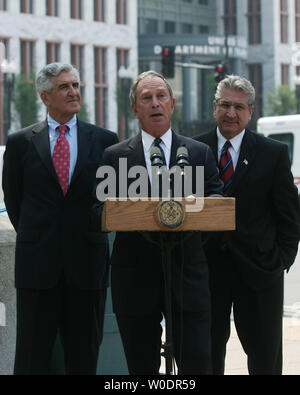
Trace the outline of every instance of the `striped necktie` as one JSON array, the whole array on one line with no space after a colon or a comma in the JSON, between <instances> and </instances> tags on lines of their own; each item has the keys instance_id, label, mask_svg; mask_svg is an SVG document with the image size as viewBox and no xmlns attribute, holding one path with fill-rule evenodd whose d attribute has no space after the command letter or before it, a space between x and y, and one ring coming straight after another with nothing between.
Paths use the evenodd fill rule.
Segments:
<instances>
[{"instance_id":1,"label":"striped necktie","mask_svg":"<svg viewBox=\"0 0 300 395\"><path fill-rule=\"evenodd\" d=\"M231 145L230 141L226 141L222 149L221 154L219 166L220 172L220 177L224 184L224 186L223 191L226 193L230 187L232 183L233 173L234 175L234 170L232 158L230 154L229 149Z\"/></svg>"},{"instance_id":2,"label":"striped necktie","mask_svg":"<svg viewBox=\"0 0 300 395\"><path fill-rule=\"evenodd\" d=\"M160 144L162 143L162 139L158 138L155 138L154 143L154 145L160 149L163 162L166 167L166 161L164 151Z\"/></svg>"}]
</instances>

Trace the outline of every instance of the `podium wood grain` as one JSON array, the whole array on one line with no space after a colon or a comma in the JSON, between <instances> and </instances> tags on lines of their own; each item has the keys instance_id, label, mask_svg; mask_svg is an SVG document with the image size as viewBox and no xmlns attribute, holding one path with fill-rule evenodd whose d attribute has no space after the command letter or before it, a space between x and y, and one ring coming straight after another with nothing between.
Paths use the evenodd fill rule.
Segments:
<instances>
[{"instance_id":1,"label":"podium wood grain","mask_svg":"<svg viewBox=\"0 0 300 395\"><path fill-rule=\"evenodd\" d=\"M107 200L105 203L102 218L102 230L107 232L114 231L122 232L126 231L164 231L168 232L191 231L222 231L235 230L235 198L204 198L202 199L197 199L197 207L203 207L200 211L190 212L196 206L184 200L181 202L185 209L185 217L183 223L175 229L171 229L164 226L159 222L157 212L160 201L141 200L134 202L129 200L125 201L119 200Z\"/></svg>"}]
</instances>

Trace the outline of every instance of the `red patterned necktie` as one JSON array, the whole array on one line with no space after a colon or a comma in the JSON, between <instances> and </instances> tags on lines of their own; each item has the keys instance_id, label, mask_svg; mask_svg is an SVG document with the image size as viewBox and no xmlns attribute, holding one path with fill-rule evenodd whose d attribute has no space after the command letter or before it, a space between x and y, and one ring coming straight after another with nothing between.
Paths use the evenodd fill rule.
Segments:
<instances>
[{"instance_id":1,"label":"red patterned necktie","mask_svg":"<svg viewBox=\"0 0 300 395\"><path fill-rule=\"evenodd\" d=\"M58 178L61 187L64 195L65 196L67 192L69 184L69 178L70 156L70 149L69 144L66 138L65 134L69 129L69 127L65 125L61 125L56 128L59 129L60 134L57 140L54 148L53 157L53 162Z\"/></svg>"},{"instance_id":2,"label":"red patterned necktie","mask_svg":"<svg viewBox=\"0 0 300 395\"><path fill-rule=\"evenodd\" d=\"M230 154L229 149L231 145L230 141L226 141L222 149L221 154L219 167L220 171L220 177L224 184L223 192L224 191L225 192L228 190L232 183L233 173L234 175L234 170L232 158Z\"/></svg>"}]
</instances>

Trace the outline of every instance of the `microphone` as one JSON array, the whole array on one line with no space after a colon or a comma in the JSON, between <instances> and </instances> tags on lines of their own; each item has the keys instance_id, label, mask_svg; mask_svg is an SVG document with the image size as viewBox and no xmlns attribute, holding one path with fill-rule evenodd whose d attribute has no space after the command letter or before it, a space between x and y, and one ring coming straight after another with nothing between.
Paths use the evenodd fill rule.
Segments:
<instances>
[{"instance_id":1,"label":"microphone","mask_svg":"<svg viewBox=\"0 0 300 395\"><path fill-rule=\"evenodd\" d=\"M158 166L160 167L164 165L164 162L162 156L161 151L158 146L155 146L151 149L150 154L150 158L152 167L153 166Z\"/></svg>"},{"instance_id":2,"label":"microphone","mask_svg":"<svg viewBox=\"0 0 300 395\"><path fill-rule=\"evenodd\" d=\"M183 170L184 166L188 166L189 164L189 154L187 149L185 146L181 146L177 149L176 158L176 162L179 167Z\"/></svg>"}]
</instances>

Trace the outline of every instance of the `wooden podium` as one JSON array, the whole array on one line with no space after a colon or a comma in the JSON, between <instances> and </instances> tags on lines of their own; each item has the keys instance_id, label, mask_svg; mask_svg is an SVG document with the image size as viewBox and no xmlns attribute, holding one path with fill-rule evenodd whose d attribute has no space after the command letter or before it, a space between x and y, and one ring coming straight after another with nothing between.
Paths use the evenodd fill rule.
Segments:
<instances>
[{"instance_id":1,"label":"wooden podium","mask_svg":"<svg viewBox=\"0 0 300 395\"><path fill-rule=\"evenodd\" d=\"M114 231L122 232L139 231L146 231L150 232L155 231L177 232L186 231L224 231L235 230L235 198L197 198L193 203L186 200L179 201L183 207L184 213L184 217L178 225L165 225L160 220L159 213L159 209L164 200L140 200L136 201L126 200L106 200L102 216L102 230L107 232ZM169 209L175 211L177 207ZM173 215L177 213L169 213Z\"/></svg>"},{"instance_id":2,"label":"wooden podium","mask_svg":"<svg viewBox=\"0 0 300 395\"><path fill-rule=\"evenodd\" d=\"M149 242L153 242L159 245L162 250L162 261L164 276L166 301L165 299L166 315L165 319L166 325L166 341L163 347L164 351L162 354L166 360L166 375L171 374L174 360L172 318L172 299L171 268L172 264L171 255L171 251L174 246L178 244L178 234L180 239L181 235L185 232L198 231L230 231L235 230L235 198L212 197L210 198L198 198L193 201L183 200L151 200L147 199L134 201L117 199L107 200L105 203L102 215L102 231L111 232L111 231L122 232L142 232ZM160 242L158 243L151 240L151 232L160 232Z\"/></svg>"}]
</instances>

